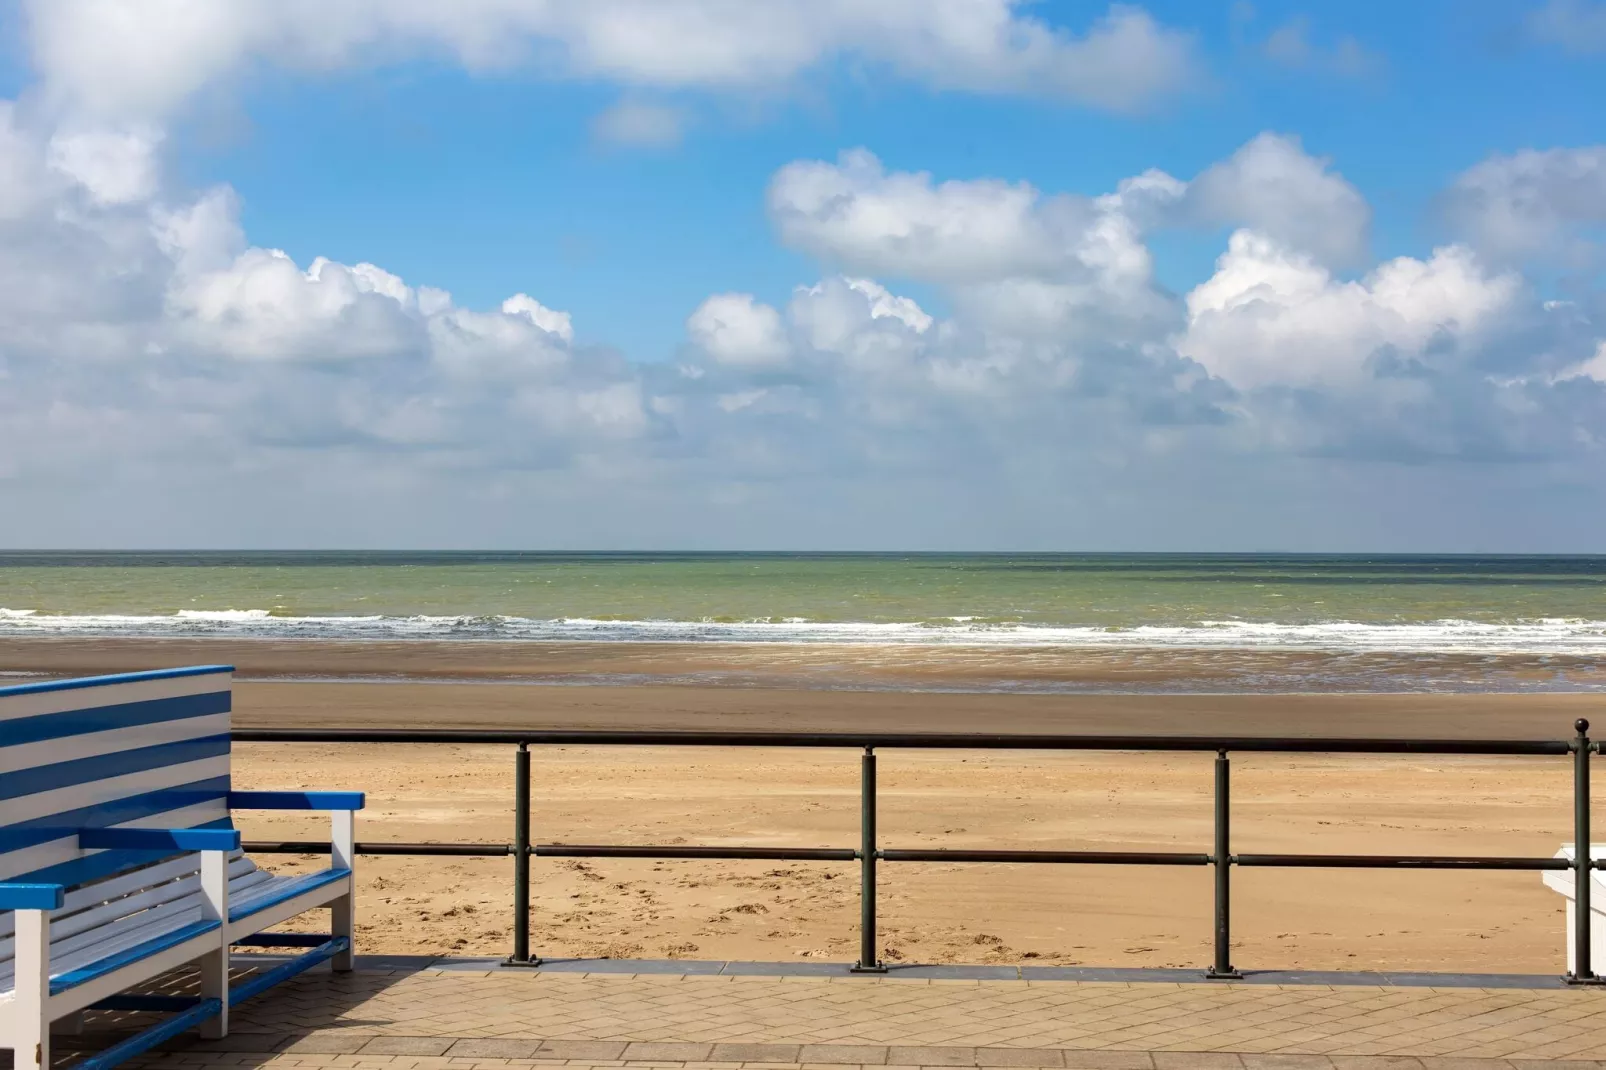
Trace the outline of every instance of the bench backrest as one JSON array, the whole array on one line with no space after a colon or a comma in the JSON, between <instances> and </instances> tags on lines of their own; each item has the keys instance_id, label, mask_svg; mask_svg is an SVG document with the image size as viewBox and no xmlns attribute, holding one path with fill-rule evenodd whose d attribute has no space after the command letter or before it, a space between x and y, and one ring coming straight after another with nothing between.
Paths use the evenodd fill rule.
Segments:
<instances>
[{"instance_id":1,"label":"bench backrest","mask_svg":"<svg viewBox=\"0 0 1606 1070\"><path fill-rule=\"evenodd\" d=\"M116 826L166 828L231 827L227 799L230 783L231 667L205 666L0 687L0 881L44 882L76 886L160 863L170 852L80 850L76 829Z\"/></svg>"}]
</instances>

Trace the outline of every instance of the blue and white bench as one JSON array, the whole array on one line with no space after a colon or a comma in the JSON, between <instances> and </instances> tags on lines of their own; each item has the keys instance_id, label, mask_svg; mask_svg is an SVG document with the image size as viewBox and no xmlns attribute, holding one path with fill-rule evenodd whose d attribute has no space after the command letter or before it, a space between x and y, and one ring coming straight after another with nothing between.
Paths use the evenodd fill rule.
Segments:
<instances>
[{"instance_id":1,"label":"blue and white bench","mask_svg":"<svg viewBox=\"0 0 1606 1070\"><path fill-rule=\"evenodd\" d=\"M327 959L335 970L351 969L353 922L353 812L364 805L356 792L237 792L230 789L231 668L204 666L0 688L0 1047L13 1048L17 1070L48 1066L51 1025L89 1008L175 1010L158 1025L78 1064L90 1068L110 1066L195 1026L211 1038L226 1035L229 1006ZM333 811L331 867L305 876L273 876L244 856L230 815L233 809L316 809ZM229 953L233 945L311 948L288 962L229 987ZM196 999L128 992L170 970L194 961L200 964L201 995ZM330 935L266 934L263 929L321 906L332 910Z\"/></svg>"}]
</instances>

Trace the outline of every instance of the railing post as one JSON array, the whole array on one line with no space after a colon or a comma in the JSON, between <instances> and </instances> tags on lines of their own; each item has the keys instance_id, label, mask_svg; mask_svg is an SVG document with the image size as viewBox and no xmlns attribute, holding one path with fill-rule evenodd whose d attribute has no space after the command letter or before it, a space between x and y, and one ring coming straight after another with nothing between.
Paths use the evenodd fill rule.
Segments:
<instances>
[{"instance_id":1,"label":"railing post","mask_svg":"<svg viewBox=\"0 0 1606 1070\"><path fill-rule=\"evenodd\" d=\"M876 791L876 759L873 747L866 745L862 759L861 816L861 924L860 928L861 946L858 962L851 968L853 973L886 973L886 965L877 958L876 913L877 810Z\"/></svg>"},{"instance_id":2,"label":"railing post","mask_svg":"<svg viewBox=\"0 0 1606 1070\"><path fill-rule=\"evenodd\" d=\"M1231 963L1230 902L1230 762L1225 748L1217 751L1215 763L1214 801L1215 837L1213 861L1214 870L1214 962L1206 975L1213 979L1238 979L1242 976Z\"/></svg>"},{"instance_id":3,"label":"railing post","mask_svg":"<svg viewBox=\"0 0 1606 1070\"><path fill-rule=\"evenodd\" d=\"M530 811L531 803L530 780L530 755L527 743L520 742L516 755L515 778L515 830L513 850L514 854L513 952L506 964L512 966L539 966L542 960L530 957L530 913L529 890L531 856L530 833Z\"/></svg>"},{"instance_id":4,"label":"railing post","mask_svg":"<svg viewBox=\"0 0 1606 1070\"><path fill-rule=\"evenodd\" d=\"M1575 723L1577 734L1573 742L1574 772L1574 883L1573 970L1565 977L1569 983L1584 985L1602 984L1602 979L1594 973L1592 961L1592 869L1590 795L1589 783L1591 744L1587 734L1590 722L1579 718Z\"/></svg>"}]
</instances>

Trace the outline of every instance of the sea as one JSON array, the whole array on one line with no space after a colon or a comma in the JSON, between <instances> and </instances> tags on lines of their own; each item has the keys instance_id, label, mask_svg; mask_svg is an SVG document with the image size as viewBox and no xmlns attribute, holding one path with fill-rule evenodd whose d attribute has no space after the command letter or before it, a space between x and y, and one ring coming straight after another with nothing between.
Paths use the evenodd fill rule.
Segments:
<instances>
[{"instance_id":1,"label":"sea","mask_svg":"<svg viewBox=\"0 0 1606 1070\"><path fill-rule=\"evenodd\" d=\"M1214 554L321 552L100 552L0 551L0 636L264 637L321 639L950 645L1503 653L1606 655L1606 556L1491 556Z\"/></svg>"}]
</instances>

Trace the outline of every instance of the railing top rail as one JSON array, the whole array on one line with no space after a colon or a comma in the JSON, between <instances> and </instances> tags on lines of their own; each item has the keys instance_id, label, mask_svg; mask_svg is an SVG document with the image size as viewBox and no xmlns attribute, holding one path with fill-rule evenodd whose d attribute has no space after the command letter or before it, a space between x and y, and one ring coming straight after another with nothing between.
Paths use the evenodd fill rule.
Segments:
<instances>
[{"instance_id":1,"label":"railing top rail","mask_svg":"<svg viewBox=\"0 0 1606 1070\"><path fill-rule=\"evenodd\" d=\"M1076 735L1065 734L778 732L620 730L453 729L236 729L231 736L238 742L389 743L671 746L725 747L866 748L1014 750L1217 751L1255 752L1503 755L1565 755L1573 748L1569 740L1437 739L1270 736Z\"/></svg>"}]
</instances>

